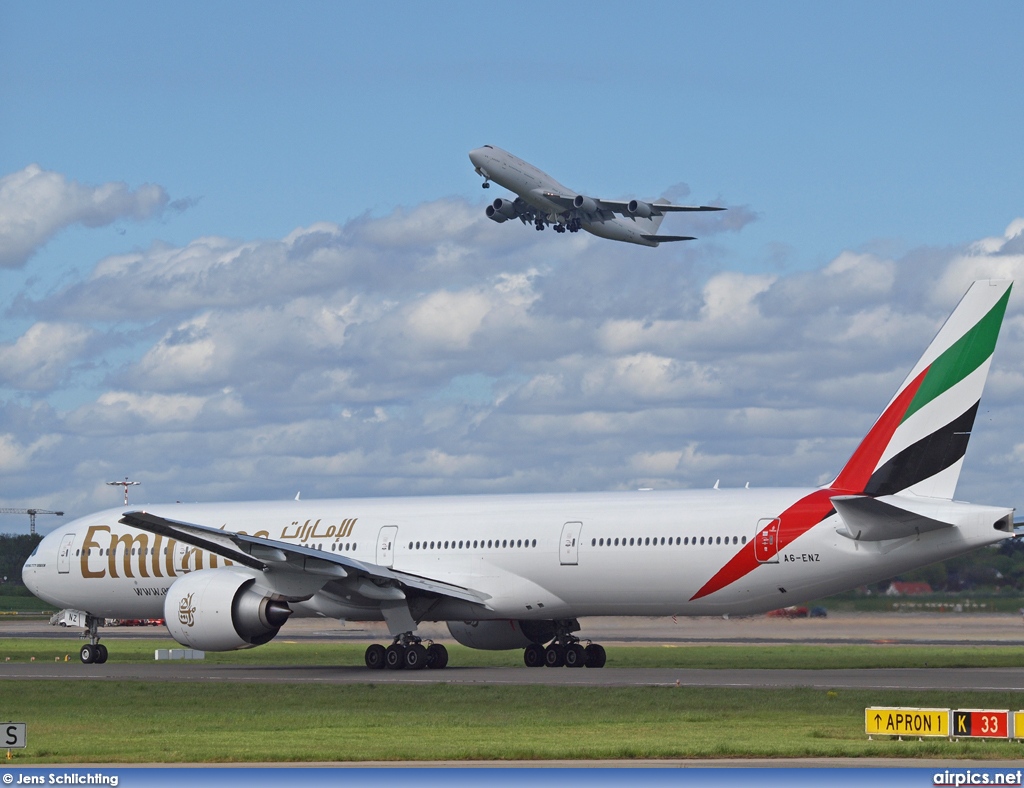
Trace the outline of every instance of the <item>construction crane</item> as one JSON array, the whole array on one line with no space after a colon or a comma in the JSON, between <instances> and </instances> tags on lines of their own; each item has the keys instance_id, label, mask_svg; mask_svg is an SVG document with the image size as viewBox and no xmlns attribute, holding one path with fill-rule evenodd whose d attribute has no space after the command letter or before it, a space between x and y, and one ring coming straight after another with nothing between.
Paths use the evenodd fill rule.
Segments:
<instances>
[{"instance_id":1,"label":"construction crane","mask_svg":"<svg viewBox=\"0 0 1024 788\"><path fill-rule=\"evenodd\" d=\"M65 515L63 511L53 511L34 508L25 509L9 508L0 508L0 514L28 514L30 518L30 532L33 536L36 533L35 520L37 514L43 514L61 516Z\"/></svg>"}]
</instances>

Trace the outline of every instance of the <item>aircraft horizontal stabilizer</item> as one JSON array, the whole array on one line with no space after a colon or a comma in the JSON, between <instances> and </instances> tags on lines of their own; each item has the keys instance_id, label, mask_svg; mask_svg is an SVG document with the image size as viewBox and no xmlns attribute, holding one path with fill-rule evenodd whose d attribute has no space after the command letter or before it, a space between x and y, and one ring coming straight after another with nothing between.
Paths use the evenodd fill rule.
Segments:
<instances>
[{"instance_id":1,"label":"aircraft horizontal stabilizer","mask_svg":"<svg viewBox=\"0 0 1024 788\"><path fill-rule=\"evenodd\" d=\"M659 243L666 242L696 240L696 237L682 236L670 236L648 235L646 234L641 236L646 240Z\"/></svg>"},{"instance_id":2,"label":"aircraft horizontal stabilizer","mask_svg":"<svg viewBox=\"0 0 1024 788\"><path fill-rule=\"evenodd\" d=\"M867 496L850 495L852 496L835 496L830 499L845 525L837 530L839 534L855 540L864 541L877 541L902 538L940 529L953 527L953 524L932 518L894 505L878 498Z\"/></svg>"},{"instance_id":3,"label":"aircraft horizontal stabilizer","mask_svg":"<svg viewBox=\"0 0 1024 788\"><path fill-rule=\"evenodd\" d=\"M727 209L722 207L702 206L686 206L670 204L658 204L656 202L654 206L659 213L672 212L691 212L714 211L722 211Z\"/></svg>"}]
</instances>

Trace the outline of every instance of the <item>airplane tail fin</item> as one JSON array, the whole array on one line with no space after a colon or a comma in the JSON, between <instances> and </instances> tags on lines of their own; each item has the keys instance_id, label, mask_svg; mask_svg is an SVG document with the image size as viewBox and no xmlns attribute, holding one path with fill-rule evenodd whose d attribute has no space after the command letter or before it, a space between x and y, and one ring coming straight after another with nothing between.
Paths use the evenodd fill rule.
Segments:
<instances>
[{"instance_id":1,"label":"airplane tail fin","mask_svg":"<svg viewBox=\"0 0 1024 788\"><path fill-rule=\"evenodd\" d=\"M649 218L650 226L645 229L649 235L656 235L658 230L664 219L666 214L662 213L656 213ZM653 201L651 205L670 204L669 200L664 198L660 198Z\"/></svg>"},{"instance_id":2,"label":"airplane tail fin","mask_svg":"<svg viewBox=\"0 0 1024 788\"><path fill-rule=\"evenodd\" d=\"M851 494L882 496L903 492L949 500L953 497L1011 289L1012 281L975 281L830 487Z\"/></svg>"}]
</instances>

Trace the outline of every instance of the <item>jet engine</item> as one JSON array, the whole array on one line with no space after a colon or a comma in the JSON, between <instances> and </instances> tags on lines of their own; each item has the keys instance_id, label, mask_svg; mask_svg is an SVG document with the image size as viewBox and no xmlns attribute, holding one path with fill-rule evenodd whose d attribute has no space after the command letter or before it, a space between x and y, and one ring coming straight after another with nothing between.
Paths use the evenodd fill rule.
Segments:
<instances>
[{"instance_id":1,"label":"jet engine","mask_svg":"<svg viewBox=\"0 0 1024 788\"><path fill-rule=\"evenodd\" d=\"M552 621L488 620L486 621L448 621L448 629L457 642L468 647L483 650L508 650L527 647L532 643L546 643L554 638L556 630Z\"/></svg>"},{"instance_id":2,"label":"jet engine","mask_svg":"<svg viewBox=\"0 0 1024 788\"><path fill-rule=\"evenodd\" d=\"M651 218L653 211L651 204L633 199L627 205L628 212L633 216L643 218Z\"/></svg>"},{"instance_id":3,"label":"jet engine","mask_svg":"<svg viewBox=\"0 0 1024 788\"><path fill-rule=\"evenodd\" d=\"M573 199L573 204L576 209L589 214L596 213L598 209L596 202L591 198L582 195L578 195Z\"/></svg>"},{"instance_id":4,"label":"jet engine","mask_svg":"<svg viewBox=\"0 0 1024 788\"><path fill-rule=\"evenodd\" d=\"M486 215L493 220L500 223L518 216L518 211L513 201L501 198L497 198L486 210Z\"/></svg>"},{"instance_id":5,"label":"jet engine","mask_svg":"<svg viewBox=\"0 0 1024 788\"><path fill-rule=\"evenodd\" d=\"M498 223L504 223L509 218L495 210L494 205L488 205L485 210L485 213L487 217Z\"/></svg>"},{"instance_id":6,"label":"jet engine","mask_svg":"<svg viewBox=\"0 0 1024 788\"><path fill-rule=\"evenodd\" d=\"M184 646L206 651L227 651L265 644L275 637L292 612L286 602L275 600L254 589L256 579L228 568L216 568L192 572L174 582L168 590L164 605L166 626L175 640Z\"/></svg>"}]
</instances>

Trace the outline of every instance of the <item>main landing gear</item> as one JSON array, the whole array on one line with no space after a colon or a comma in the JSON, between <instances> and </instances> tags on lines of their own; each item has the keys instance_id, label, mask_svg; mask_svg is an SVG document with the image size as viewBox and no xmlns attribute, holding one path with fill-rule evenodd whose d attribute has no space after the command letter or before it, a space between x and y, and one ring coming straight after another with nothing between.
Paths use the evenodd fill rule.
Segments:
<instances>
[{"instance_id":1,"label":"main landing gear","mask_svg":"<svg viewBox=\"0 0 1024 788\"><path fill-rule=\"evenodd\" d=\"M102 664L106 662L108 657L108 652L107 647L99 643L98 627L101 619L91 616L87 616L87 636L91 642L81 647L80 654L80 659L83 664Z\"/></svg>"},{"instance_id":2,"label":"main landing gear","mask_svg":"<svg viewBox=\"0 0 1024 788\"><path fill-rule=\"evenodd\" d=\"M606 664L606 651L601 645L591 642L585 647L581 644L580 639L571 633L572 625L561 624L556 626L554 640L546 647L539 643L531 643L524 651L524 662L527 667L575 667L602 668ZM574 626L578 630L578 623L573 622Z\"/></svg>"},{"instance_id":3,"label":"main landing gear","mask_svg":"<svg viewBox=\"0 0 1024 788\"><path fill-rule=\"evenodd\" d=\"M426 668L441 669L447 666L448 660L447 650L442 644L432 643L428 646L424 646L421 638L409 633L404 633L396 637L392 645L386 648L379 644L371 644L365 651L365 663L368 668L398 670L402 669L415 670Z\"/></svg>"}]
</instances>

